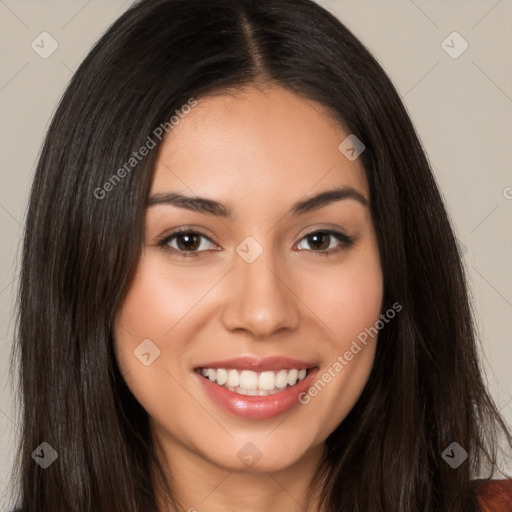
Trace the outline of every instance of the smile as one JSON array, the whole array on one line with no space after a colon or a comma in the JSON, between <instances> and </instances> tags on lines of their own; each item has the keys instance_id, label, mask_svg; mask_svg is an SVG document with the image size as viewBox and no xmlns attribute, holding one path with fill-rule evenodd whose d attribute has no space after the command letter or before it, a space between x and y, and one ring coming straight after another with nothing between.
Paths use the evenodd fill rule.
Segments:
<instances>
[{"instance_id":1,"label":"smile","mask_svg":"<svg viewBox=\"0 0 512 512\"><path fill-rule=\"evenodd\" d=\"M302 392L306 392L312 384L319 369L318 363L302 361L297 359L279 356L274 356L263 358L248 356L244 356L224 360L204 362L194 368L194 373L206 395L216 406L231 414L250 420L264 420L283 414L294 408L303 407L298 399Z\"/></svg>"},{"instance_id":2,"label":"smile","mask_svg":"<svg viewBox=\"0 0 512 512\"><path fill-rule=\"evenodd\" d=\"M215 369L209 368L200 368L197 371L210 381L240 395L253 396L263 396L272 395L293 387L307 376L309 370L302 368L282 369L278 371L269 371L257 372L249 370L242 370L222 368Z\"/></svg>"}]
</instances>

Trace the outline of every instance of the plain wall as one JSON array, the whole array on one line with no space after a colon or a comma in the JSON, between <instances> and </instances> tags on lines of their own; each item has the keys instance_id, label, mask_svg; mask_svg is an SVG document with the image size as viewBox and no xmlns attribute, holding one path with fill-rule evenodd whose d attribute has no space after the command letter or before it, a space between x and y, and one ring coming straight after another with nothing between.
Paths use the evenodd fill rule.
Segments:
<instances>
[{"instance_id":1,"label":"plain wall","mask_svg":"<svg viewBox=\"0 0 512 512\"><path fill-rule=\"evenodd\" d=\"M372 52L387 72L403 99L426 150L445 199L463 250L473 294L491 392L508 422L512 425L512 349L510 323L512 312L512 62L512 2L491 0L422 0L325 0L320 2L338 16ZM11 503L3 497L14 454L17 430L8 367L13 337L14 317L13 303L17 282L22 230L31 182L44 134L56 106L73 72L102 33L131 3L123 0L0 0L0 40L1 44L0 91L1 130L0 215L0 509L7 509ZM43 32L48 32L60 45L51 56L44 60L30 45ZM470 46L457 58L452 58L441 46L447 36L448 51L454 54L462 49L463 39L448 35L458 32Z\"/></svg>"}]
</instances>

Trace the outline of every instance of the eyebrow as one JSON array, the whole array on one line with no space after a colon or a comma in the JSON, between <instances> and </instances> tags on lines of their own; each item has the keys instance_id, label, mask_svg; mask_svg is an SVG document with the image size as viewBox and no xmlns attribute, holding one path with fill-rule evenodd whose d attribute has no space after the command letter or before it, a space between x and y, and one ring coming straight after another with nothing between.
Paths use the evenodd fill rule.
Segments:
<instances>
[{"instance_id":1,"label":"eyebrow","mask_svg":"<svg viewBox=\"0 0 512 512\"><path fill-rule=\"evenodd\" d=\"M155 205L167 204L197 212L227 218L233 218L233 212L230 208L223 204L214 200L200 197L193 197L187 196L177 193L157 193L149 198L147 205L148 208ZM324 207L334 202L347 199L352 199L357 201L367 208L368 200L359 192L353 188L347 186L321 192L307 199L295 203L288 212L288 215L297 215L316 210Z\"/></svg>"}]
</instances>

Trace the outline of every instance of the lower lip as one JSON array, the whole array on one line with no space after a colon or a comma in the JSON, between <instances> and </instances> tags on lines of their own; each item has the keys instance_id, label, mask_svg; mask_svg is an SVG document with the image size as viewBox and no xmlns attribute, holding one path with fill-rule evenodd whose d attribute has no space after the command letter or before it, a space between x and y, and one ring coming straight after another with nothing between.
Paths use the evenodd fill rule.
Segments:
<instances>
[{"instance_id":1,"label":"lower lip","mask_svg":"<svg viewBox=\"0 0 512 512\"><path fill-rule=\"evenodd\" d=\"M217 385L197 372L195 372L205 390L212 400L221 407L229 412L241 417L254 420L271 418L286 413L299 403L298 399L300 394L307 391L310 386L319 368L313 368L309 370L308 374L302 381L291 387L272 395L262 396L252 396L242 395L229 390L223 386Z\"/></svg>"}]
</instances>

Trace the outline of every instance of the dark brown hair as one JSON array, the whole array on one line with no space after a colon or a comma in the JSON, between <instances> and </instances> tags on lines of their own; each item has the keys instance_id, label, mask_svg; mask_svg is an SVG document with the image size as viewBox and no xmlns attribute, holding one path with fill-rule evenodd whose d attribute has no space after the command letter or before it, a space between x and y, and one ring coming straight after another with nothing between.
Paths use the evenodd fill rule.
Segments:
<instances>
[{"instance_id":1,"label":"dark brown hair","mask_svg":"<svg viewBox=\"0 0 512 512\"><path fill-rule=\"evenodd\" d=\"M512 438L485 387L479 365L472 315L461 259L443 202L420 142L396 90L377 61L338 19L310 0L140 0L124 13L95 45L70 82L50 125L34 178L26 224L18 305L17 342L13 356L19 358L22 436L19 455L20 508L30 512L149 512L157 510L151 468L159 463L150 439L147 414L123 383L114 355L111 327L132 279L143 243L144 213L156 151L152 152L103 195L97 192L146 142L148 137L190 99L258 83L276 84L327 107L336 119L367 146L361 157L368 180L384 278L383 312L397 301L404 307L398 316L381 330L373 369L363 393L349 415L327 439L327 455L312 486L320 488L325 508L331 512L430 512L471 510L471 478L492 473L500 434L511 444ZM470 454L466 462L453 470L440 455L455 440ZM42 469L30 455L45 440L60 454L50 468Z\"/></svg>"}]
</instances>

